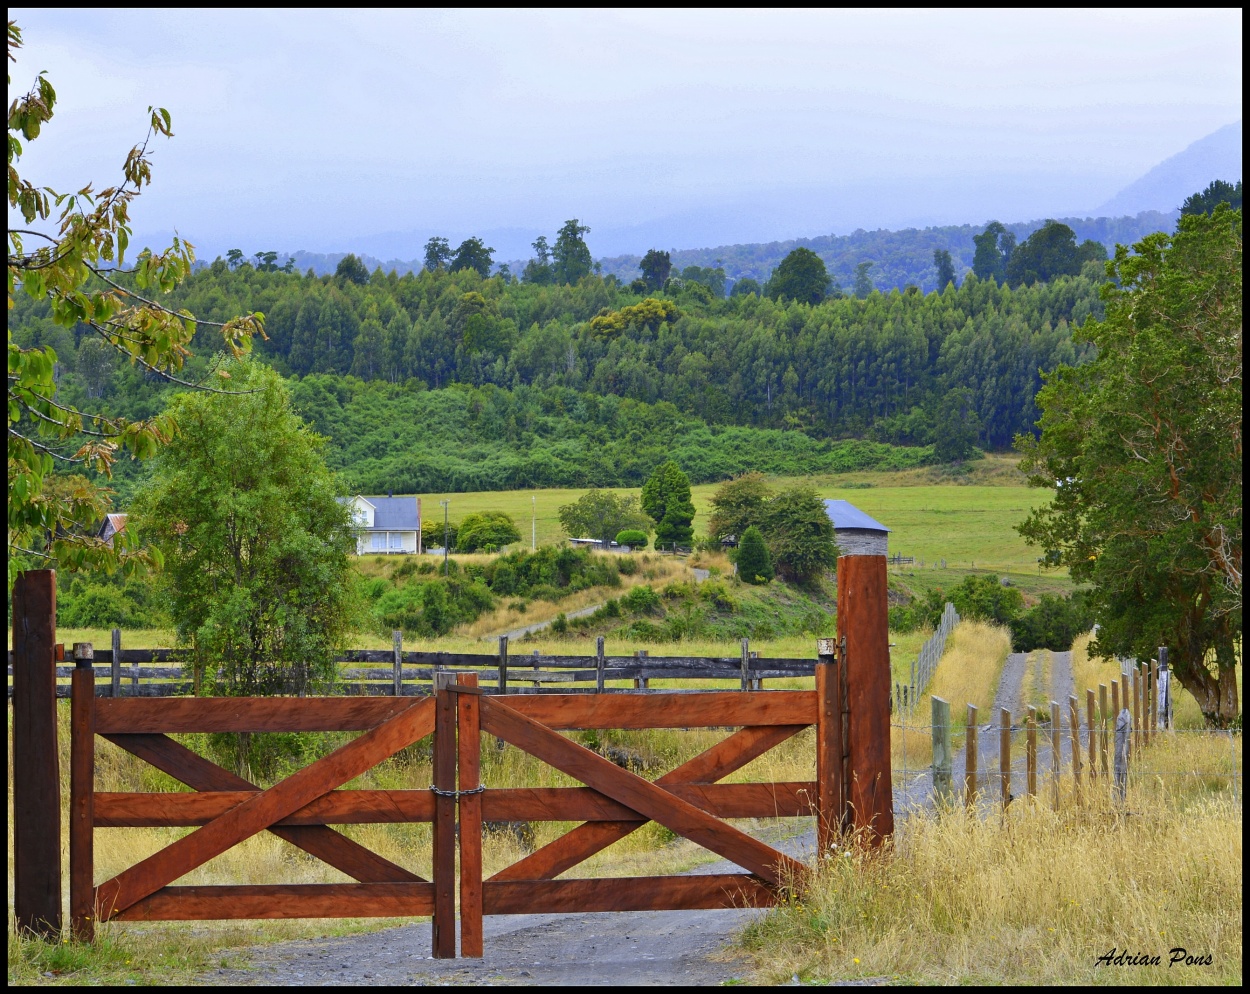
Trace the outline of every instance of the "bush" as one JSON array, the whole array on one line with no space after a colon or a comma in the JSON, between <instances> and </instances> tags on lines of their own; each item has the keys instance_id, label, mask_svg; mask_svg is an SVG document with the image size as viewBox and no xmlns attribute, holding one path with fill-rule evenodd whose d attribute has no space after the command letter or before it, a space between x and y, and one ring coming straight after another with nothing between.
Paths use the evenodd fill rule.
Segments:
<instances>
[{"instance_id":1,"label":"bush","mask_svg":"<svg viewBox=\"0 0 1250 994\"><path fill-rule=\"evenodd\" d=\"M650 586L640 585L629 591L620 601L622 607L634 614L653 613L660 608L661 598Z\"/></svg>"},{"instance_id":2,"label":"bush","mask_svg":"<svg viewBox=\"0 0 1250 994\"><path fill-rule=\"evenodd\" d=\"M737 551L736 560L739 575L745 582L753 584L768 583L773 577L773 568L769 550L759 529L755 526L749 526L742 537Z\"/></svg>"},{"instance_id":3,"label":"bush","mask_svg":"<svg viewBox=\"0 0 1250 994\"><path fill-rule=\"evenodd\" d=\"M646 533L639 529L626 529L617 533L615 540L620 546L627 546L634 550L640 550L645 549L648 543L648 537Z\"/></svg>"},{"instance_id":4,"label":"bush","mask_svg":"<svg viewBox=\"0 0 1250 994\"><path fill-rule=\"evenodd\" d=\"M1061 651L1070 650L1076 637L1091 629L1094 622L1094 610L1085 592L1078 592L1068 597L1042 595L1039 603L1011 622L1013 651L1024 652L1039 648Z\"/></svg>"},{"instance_id":5,"label":"bush","mask_svg":"<svg viewBox=\"0 0 1250 994\"><path fill-rule=\"evenodd\" d=\"M496 551L520 539L520 534L513 520L503 512L483 512L467 515L460 524L457 532L455 546L457 551L467 553L481 550Z\"/></svg>"},{"instance_id":6,"label":"bush","mask_svg":"<svg viewBox=\"0 0 1250 994\"><path fill-rule=\"evenodd\" d=\"M620 574L628 576L634 575L638 572L640 567L638 561L632 557L623 557L617 560L617 568Z\"/></svg>"},{"instance_id":7,"label":"bush","mask_svg":"<svg viewBox=\"0 0 1250 994\"><path fill-rule=\"evenodd\" d=\"M833 526L822 500L815 490L803 486L781 492L767 503L764 527L772 563L783 578L800 583L809 582L836 566L837 550Z\"/></svg>"}]
</instances>

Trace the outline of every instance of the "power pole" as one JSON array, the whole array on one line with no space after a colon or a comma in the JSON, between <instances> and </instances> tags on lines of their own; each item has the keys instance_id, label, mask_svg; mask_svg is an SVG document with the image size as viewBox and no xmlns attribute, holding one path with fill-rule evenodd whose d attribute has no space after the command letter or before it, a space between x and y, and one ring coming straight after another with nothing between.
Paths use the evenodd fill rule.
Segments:
<instances>
[{"instance_id":1,"label":"power pole","mask_svg":"<svg viewBox=\"0 0 1250 994\"><path fill-rule=\"evenodd\" d=\"M449 500L445 499L440 501L444 509L444 571L445 577L448 576L448 538L449 534L448 517L448 512Z\"/></svg>"}]
</instances>

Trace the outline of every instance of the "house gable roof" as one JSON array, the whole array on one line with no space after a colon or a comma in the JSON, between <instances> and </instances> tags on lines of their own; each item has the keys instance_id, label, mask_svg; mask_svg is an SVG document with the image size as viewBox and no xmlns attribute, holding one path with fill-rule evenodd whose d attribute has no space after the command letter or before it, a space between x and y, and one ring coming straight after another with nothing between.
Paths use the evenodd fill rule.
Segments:
<instances>
[{"instance_id":1,"label":"house gable roof","mask_svg":"<svg viewBox=\"0 0 1250 994\"><path fill-rule=\"evenodd\" d=\"M371 504L375 509L373 530L418 530L419 523L416 497L388 497L371 496L360 498Z\"/></svg>"}]
</instances>

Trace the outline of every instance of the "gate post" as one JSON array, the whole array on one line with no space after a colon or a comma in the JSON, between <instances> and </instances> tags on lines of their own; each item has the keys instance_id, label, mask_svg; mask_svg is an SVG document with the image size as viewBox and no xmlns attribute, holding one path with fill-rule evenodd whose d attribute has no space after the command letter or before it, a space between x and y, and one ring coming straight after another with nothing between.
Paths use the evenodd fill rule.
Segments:
<instances>
[{"instance_id":1,"label":"gate post","mask_svg":"<svg viewBox=\"0 0 1250 994\"><path fill-rule=\"evenodd\" d=\"M433 786L435 793L435 814L433 826L433 879L435 895L432 923L432 954L434 958L456 958L455 901L456 770L457 758L456 728L457 720L454 694L447 688L455 681L455 673L437 672L432 675L435 695L435 728L433 750Z\"/></svg>"},{"instance_id":2,"label":"gate post","mask_svg":"<svg viewBox=\"0 0 1250 994\"><path fill-rule=\"evenodd\" d=\"M77 940L90 943L94 938L95 906L93 843L94 811L94 723L95 680L93 644L76 642L73 647L74 668L71 689L71 792L69 818L70 868L70 907L72 932Z\"/></svg>"},{"instance_id":3,"label":"gate post","mask_svg":"<svg viewBox=\"0 0 1250 994\"><path fill-rule=\"evenodd\" d=\"M18 574L13 591L13 771L15 914L17 929L56 939L62 929L60 787L56 715L55 570L30 570Z\"/></svg>"},{"instance_id":4,"label":"gate post","mask_svg":"<svg viewBox=\"0 0 1250 994\"><path fill-rule=\"evenodd\" d=\"M460 843L460 944L462 957L483 957L482 821L481 800L480 786L480 722L479 699L475 693L462 693L458 695L458 731ZM474 692L478 685L477 673L459 674L459 685Z\"/></svg>"},{"instance_id":5,"label":"gate post","mask_svg":"<svg viewBox=\"0 0 1250 994\"><path fill-rule=\"evenodd\" d=\"M842 761L842 732L841 683L836 638L817 639L818 661L815 668L817 707L816 723L817 849L818 857L827 854L832 847L842 827L845 809Z\"/></svg>"},{"instance_id":6,"label":"gate post","mask_svg":"<svg viewBox=\"0 0 1250 994\"><path fill-rule=\"evenodd\" d=\"M888 529L845 502L828 502L849 507L849 511L831 507L840 553L837 568L837 620L839 635L846 640L842 663L846 673L849 720L849 774L846 785L854 828L867 830L869 843L877 845L894 832L891 772L891 735L889 709L890 670L886 557Z\"/></svg>"}]
</instances>

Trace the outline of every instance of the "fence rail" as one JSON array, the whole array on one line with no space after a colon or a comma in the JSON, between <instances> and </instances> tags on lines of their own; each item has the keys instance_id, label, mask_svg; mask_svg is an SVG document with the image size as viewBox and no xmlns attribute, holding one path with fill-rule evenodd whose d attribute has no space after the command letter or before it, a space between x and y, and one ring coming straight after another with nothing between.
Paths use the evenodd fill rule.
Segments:
<instances>
[{"instance_id":1,"label":"fence rail","mask_svg":"<svg viewBox=\"0 0 1250 994\"><path fill-rule=\"evenodd\" d=\"M896 683L893 690L892 709L897 711L914 709L917 699L928 685L945 649L946 640L961 619L952 602L947 602L934 634L925 642L911 668L910 681L904 685Z\"/></svg>"},{"instance_id":2,"label":"fence rail","mask_svg":"<svg viewBox=\"0 0 1250 994\"><path fill-rule=\"evenodd\" d=\"M510 654L507 637L501 637L496 653L465 653L403 650L401 633L395 632L393 649L349 649L336 656L337 678L331 691L347 695L382 696L424 696L431 693L437 673L474 673L483 685L501 693L519 694L534 693L647 691L651 680L724 680L743 690L760 690L767 679L813 677L817 660L785 657L760 657L743 638L738 656L652 656L645 650L629 655L606 655L602 637L597 640L595 653L586 655ZM192 650L175 648L121 648L121 631L113 630L113 647L94 649L93 669L96 697L151 697L180 696L193 693ZM56 666L56 695L69 698L73 663ZM12 651L8 654L9 694L12 698Z\"/></svg>"}]
</instances>

